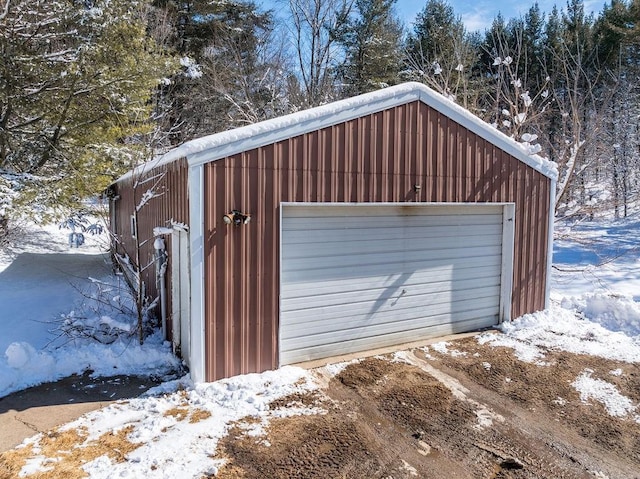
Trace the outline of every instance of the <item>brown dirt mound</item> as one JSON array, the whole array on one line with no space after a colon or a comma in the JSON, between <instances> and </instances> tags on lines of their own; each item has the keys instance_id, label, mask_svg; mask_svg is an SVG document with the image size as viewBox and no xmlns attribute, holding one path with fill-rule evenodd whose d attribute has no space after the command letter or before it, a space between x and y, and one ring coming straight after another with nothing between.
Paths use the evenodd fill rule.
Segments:
<instances>
[{"instance_id":1,"label":"brown dirt mound","mask_svg":"<svg viewBox=\"0 0 640 479\"><path fill-rule=\"evenodd\" d=\"M222 478L241 477L252 478L295 479L339 477L365 478L380 477L381 466L367 445L367 441L359 432L356 423L343 415L332 413L322 416L300 417L293 420L283 419L273 420L269 428L268 446L261 441L242 435L237 438L238 430L232 432L222 445L225 452L231 459L230 464L216 476ZM235 464L241 465L241 474Z\"/></svg>"},{"instance_id":2,"label":"brown dirt mound","mask_svg":"<svg viewBox=\"0 0 640 479\"><path fill-rule=\"evenodd\" d=\"M568 478L591 477L583 466L571 460L570 456L549 448L545 438L530 436L508 424L495 424L491 427L478 427L479 403L454 396L446 386L422 369L412 365L374 358L350 365L332 380L326 393L332 400L328 414L273 420L264 439L246 436L241 426L222 442L229 464L216 476L223 478L389 478L437 478L448 477L471 478ZM309 400L295 397L278 402L279 406Z\"/></svg>"},{"instance_id":3,"label":"brown dirt mound","mask_svg":"<svg viewBox=\"0 0 640 479\"><path fill-rule=\"evenodd\" d=\"M601 379L616 386L621 394L631 399L636 404L640 402L640 365L624 363L591 356L554 351L548 352L543 360L547 364L543 366L518 360L510 348L479 345L473 337L455 342L457 350L468 352L467 356L455 358L445 354L435 353L441 363L448 368L465 374L470 380L507 398L532 411L544 411L568 428L576 431L579 435L608 450L630 458L640 464L640 426L632 415L625 417L611 417L601 403L591 400L585 404L572 384L584 371L589 370L593 378ZM621 373L612 375L612 370Z\"/></svg>"}]
</instances>

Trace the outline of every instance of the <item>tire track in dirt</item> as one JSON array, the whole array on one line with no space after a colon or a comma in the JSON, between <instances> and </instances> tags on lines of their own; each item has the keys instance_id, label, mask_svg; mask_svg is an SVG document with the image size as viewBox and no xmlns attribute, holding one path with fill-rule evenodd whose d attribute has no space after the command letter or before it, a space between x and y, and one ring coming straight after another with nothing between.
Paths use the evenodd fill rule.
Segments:
<instances>
[{"instance_id":1,"label":"tire track in dirt","mask_svg":"<svg viewBox=\"0 0 640 479\"><path fill-rule=\"evenodd\" d=\"M273 419L267 429L267 437L250 437L239 426L221 443L229 463L215 477L226 478L361 478L400 479L417 477L426 478L593 478L588 461L578 460L571 444L556 438L546 430L520 423L523 416L512 413L512 402L487 390L480 397L463 382L417 358L410 364L378 358L371 358L350 365L329 381L325 390L305 398L294 398L295 402L323 407L327 412L321 415ZM288 406L286 400L273 405L274 409ZM537 422L535 415L527 420Z\"/></svg>"},{"instance_id":2,"label":"tire track in dirt","mask_svg":"<svg viewBox=\"0 0 640 479\"><path fill-rule=\"evenodd\" d=\"M594 375L615 385L623 395L630 397L637 405L640 395L640 365L626 363L590 356L557 351L548 351L542 365L517 360L512 349L478 344L474 338L455 341L455 348L461 353L454 357L429 350L429 355L435 355L435 360L426 361L440 371L457 379L471 390L471 396L481 401L489 401L494 409L509 418L509 424L525 434L539 438L546 448L596 474L601 473L603 478L640 479L640 425L631 418L611 417L601 404L593 401L584 404L572 383L586 369L592 370ZM424 358L424 353L416 352L419 357Z\"/></svg>"}]
</instances>

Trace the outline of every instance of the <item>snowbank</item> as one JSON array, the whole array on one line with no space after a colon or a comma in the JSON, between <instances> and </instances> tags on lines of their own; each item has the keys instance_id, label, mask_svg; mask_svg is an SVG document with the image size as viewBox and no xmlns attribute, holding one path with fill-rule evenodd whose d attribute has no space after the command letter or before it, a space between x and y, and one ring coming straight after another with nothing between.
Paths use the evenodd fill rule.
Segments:
<instances>
[{"instance_id":1,"label":"snowbank","mask_svg":"<svg viewBox=\"0 0 640 479\"><path fill-rule=\"evenodd\" d=\"M526 315L500 326L505 335L485 334L479 336L478 341L482 344L486 343L513 348L517 356L522 360L532 362L540 361L545 355L545 350L560 350L580 354L585 354L632 363L640 361L640 330L638 321L640 317L640 305L627 297L613 295L588 293L579 297L566 298L561 302L561 306L553 306L548 310Z\"/></svg>"},{"instance_id":2,"label":"snowbank","mask_svg":"<svg viewBox=\"0 0 640 479\"><path fill-rule=\"evenodd\" d=\"M89 370L93 371L92 376L134 375L156 375L160 377L180 369L180 362L172 353L169 343L162 341L159 331L140 345L136 337L122 338L111 344L107 345L90 340L78 341L61 348L50 350L37 350L28 342L12 342L0 359L0 397L19 390L46 382L54 381L73 374L79 374Z\"/></svg>"},{"instance_id":3,"label":"snowbank","mask_svg":"<svg viewBox=\"0 0 640 479\"><path fill-rule=\"evenodd\" d=\"M78 420L66 425L63 429L74 429L86 427L90 432L89 440L97 438L104 433L131 425L133 429L127 438L141 446L127 455L127 462L114 463L105 455L82 466L92 479L113 478L139 478L160 479L182 477L198 477L215 475L224 462L219 459L213 460L219 440L225 436L234 422L246 417L254 418L253 424L260 430L272 418L284 415L315 414L323 411L311 408L300 408L272 409L270 405L274 400L291 394L311 391L318 387L309 372L300 368L287 366L275 371L239 376L214 382L193 385L186 379L170 383L181 390L174 393L129 400L86 415ZM174 411L183 411L184 416L176 415ZM167 384L162 390L167 391Z\"/></svg>"},{"instance_id":4,"label":"snowbank","mask_svg":"<svg viewBox=\"0 0 640 479\"><path fill-rule=\"evenodd\" d=\"M25 225L22 240L0 252L0 377L0 397L25 388L91 370L94 376L133 375L156 375L161 377L180 368L180 362L171 352L170 345L161 340L159 332L148 338L141 347L134 333L136 318L125 312L132 308L127 303L126 290L114 278L104 253L108 241L106 233L88 237L81 248L70 248L68 240L69 230L53 225L45 226ZM61 332L62 325L68 329L85 327L110 336L115 342L107 344ZM115 329L122 333L116 341Z\"/></svg>"}]
</instances>

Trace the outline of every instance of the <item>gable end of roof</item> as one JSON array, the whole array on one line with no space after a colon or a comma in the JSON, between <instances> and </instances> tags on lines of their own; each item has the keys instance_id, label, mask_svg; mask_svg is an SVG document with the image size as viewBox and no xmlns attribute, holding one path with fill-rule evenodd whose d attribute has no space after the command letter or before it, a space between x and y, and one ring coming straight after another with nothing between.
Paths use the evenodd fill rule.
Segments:
<instances>
[{"instance_id":1,"label":"gable end of roof","mask_svg":"<svg viewBox=\"0 0 640 479\"><path fill-rule=\"evenodd\" d=\"M504 134L449 99L420 83L410 82L276 118L192 140L172 150L161 157L157 165L177 160L186 157L190 166L196 166L297 136L415 101L420 101L493 144L502 150L553 180L557 179L558 174L556 164L548 159L535 155L528 154L525 146Z\"/></svg>"}]
</instances>

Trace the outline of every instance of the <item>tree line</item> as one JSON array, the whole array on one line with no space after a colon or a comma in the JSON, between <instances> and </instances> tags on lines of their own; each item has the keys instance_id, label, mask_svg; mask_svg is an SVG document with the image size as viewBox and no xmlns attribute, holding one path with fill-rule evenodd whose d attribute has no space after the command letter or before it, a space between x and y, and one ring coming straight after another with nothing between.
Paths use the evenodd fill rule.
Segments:
<instances>
[{"instance_id":1,"label":"tree line","mask_svg":"<svg viewBox=\"0 0 640 479\"><path fill-rule=\"evenodd\" d=\"M2 0L0 6L0 229L7 229L10 219L26 212L40 220L67 211L98 192L129 168L184 141L408 81L422 82L456 102L535 152L559 163L558 215L588 218L607 213L621 218L630 214L638 196L640 165L640 0L613 0L598 14L586 14L583 0L571 0L544 13L536 3L520 18L505 19L499 14L485 32L470 32L445 0L427 0L412 24L405 24L395 15L395 0L275 0L274 10L264 10L251 1L217 0Z\"/></svg>"}]
</instances>

